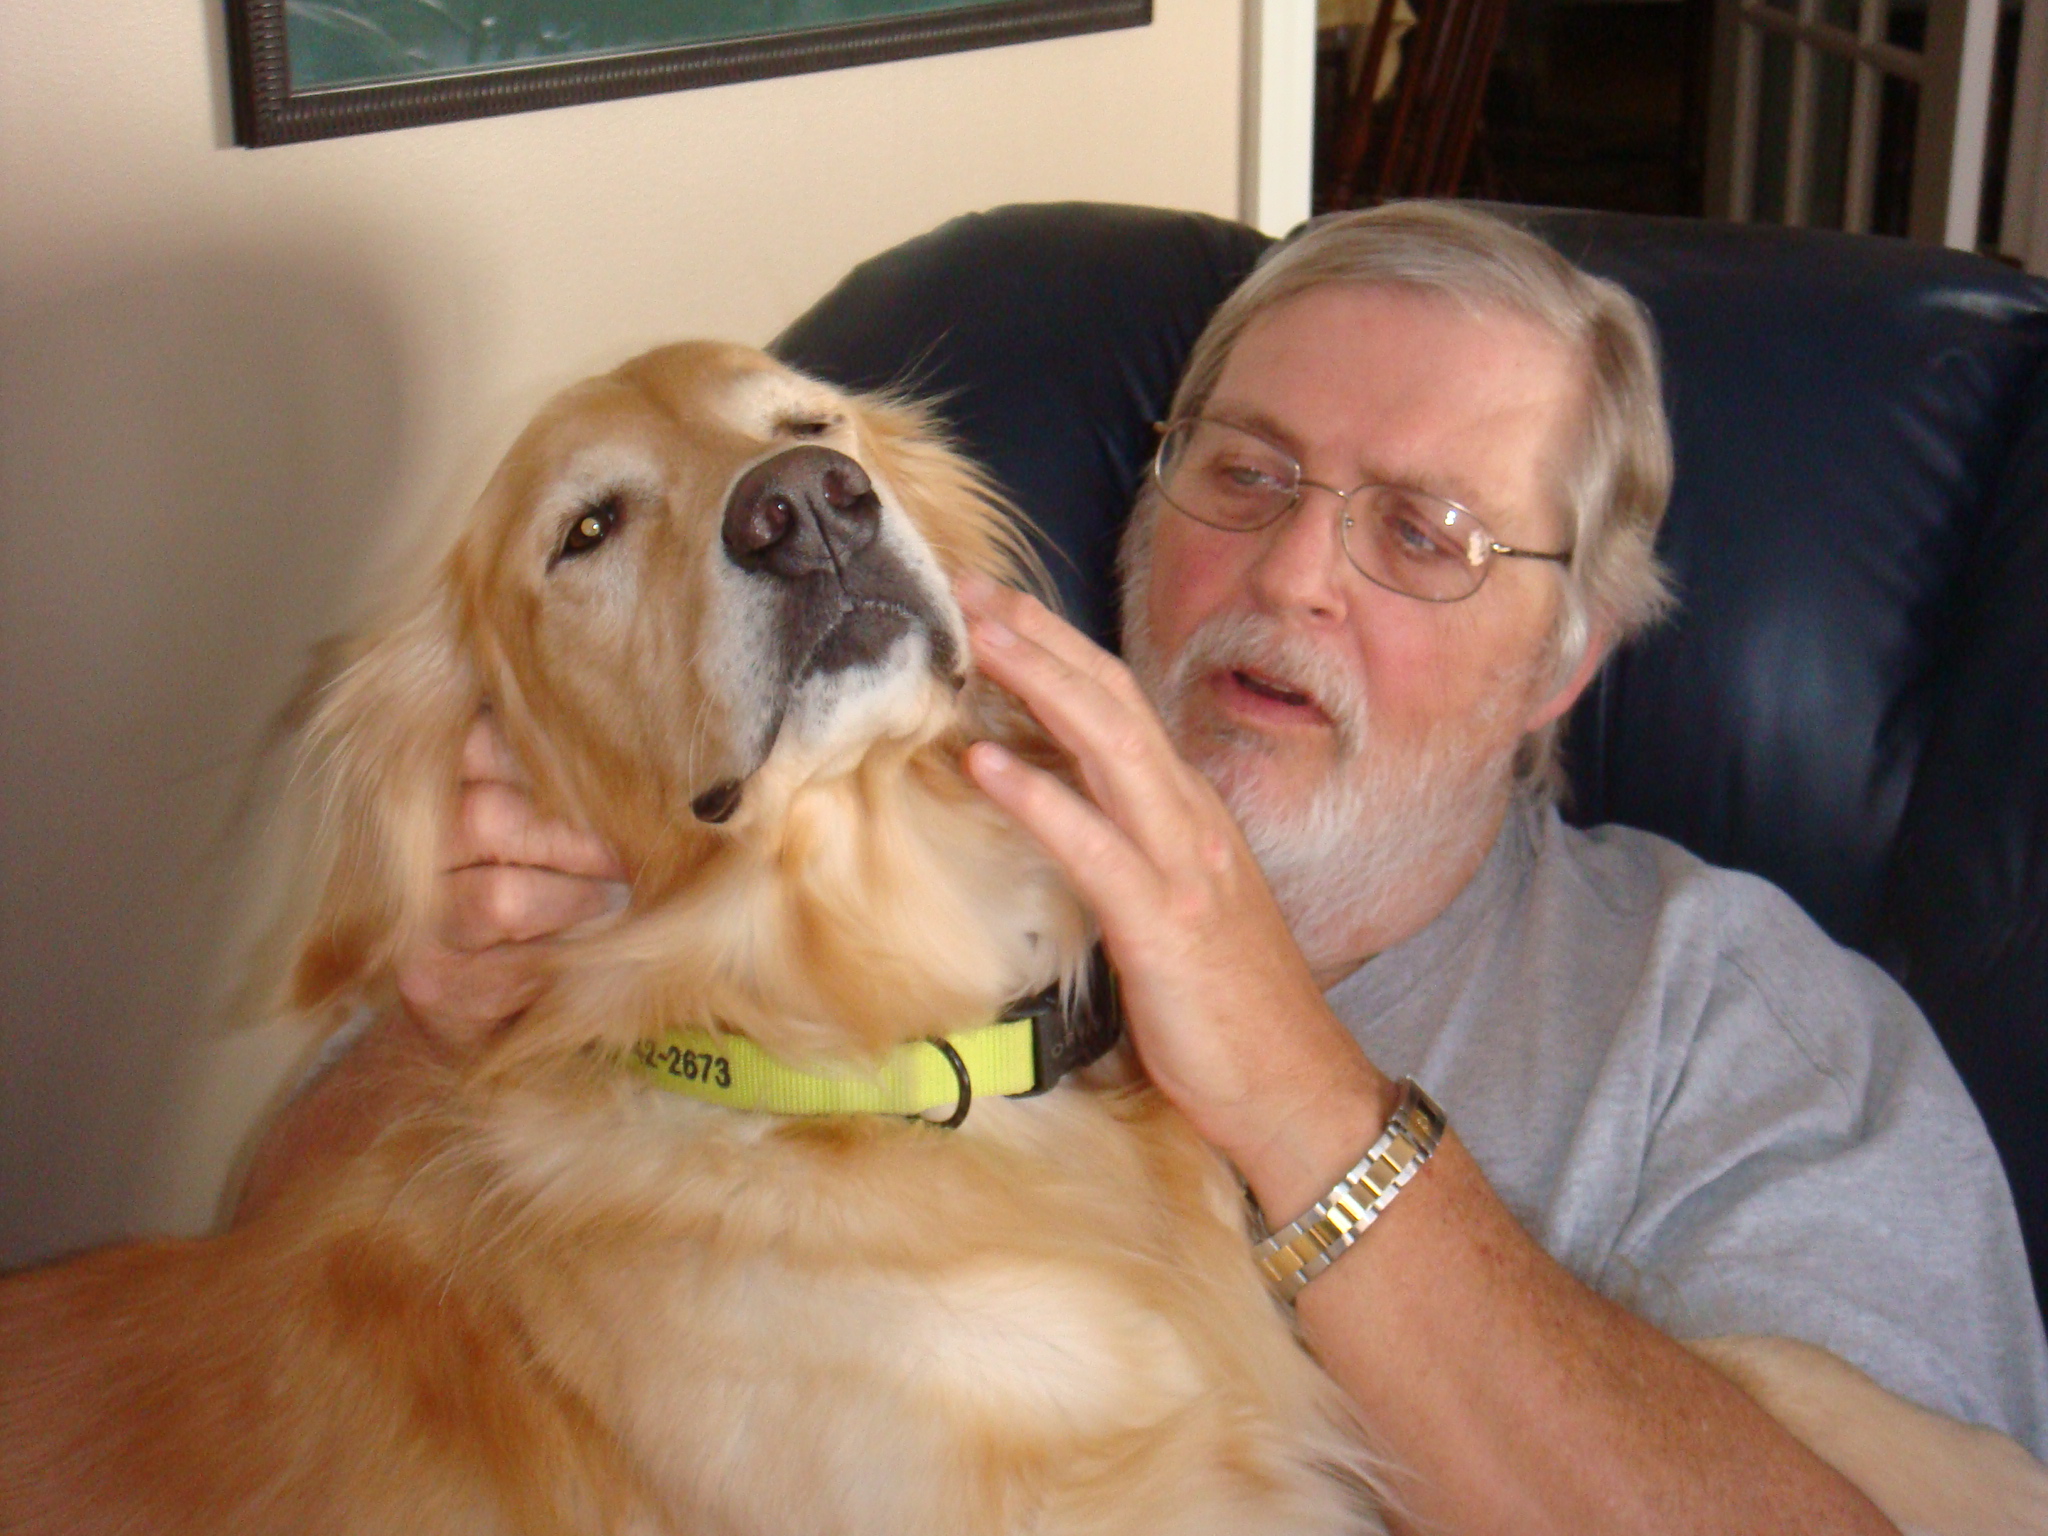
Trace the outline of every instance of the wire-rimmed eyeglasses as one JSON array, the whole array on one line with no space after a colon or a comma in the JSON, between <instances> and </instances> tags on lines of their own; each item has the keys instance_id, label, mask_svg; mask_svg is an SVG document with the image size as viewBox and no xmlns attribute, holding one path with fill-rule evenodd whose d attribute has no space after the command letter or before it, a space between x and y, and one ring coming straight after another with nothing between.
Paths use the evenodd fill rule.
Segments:
<instances>
[{"instance_id":1,"label":"wire-rimmed eyeglasses","mask_svg":"<svg viewBox=\"0 0 2048 1536\"><path fill-rule=\"evenodd\" d=\"M1377 586L1425 601L1453 603L1477 592L1496 556L1567 563L1572 553L1520 550L1497 541L1472 512L1456 503L1409 487L1368 483L1347 491L1304 478L1294 456L1251 431L1220 421L1195 416L1166 426L1150 473L1167 504L1200 523L1226 531L1253 532L1275 524L1299 502L1305 489L1316 488L1336 496L1342 505L1341 541L1349 562Z\"/></svg>"}]
</instances>

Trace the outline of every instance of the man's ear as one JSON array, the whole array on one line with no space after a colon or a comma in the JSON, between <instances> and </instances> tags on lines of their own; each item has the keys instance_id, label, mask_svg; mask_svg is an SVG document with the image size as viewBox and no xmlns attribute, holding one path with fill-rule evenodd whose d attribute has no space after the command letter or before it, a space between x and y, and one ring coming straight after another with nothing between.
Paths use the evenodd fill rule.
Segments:
<instances>
[{"instance_id":1,"label":"man's ear","mask_svg":"<svg viewBox=\"0 0 2048 1536\"><path fill-rule=\"evenodd\" d=\"M1574 706L1605 660L1611 645L1611 637L1605 629L1597 627L1590 632L1583 654L1570 674L1529 715L1524 726L1525 733L1534 733L1558 720Z\"/></svg>"}]
</instances>

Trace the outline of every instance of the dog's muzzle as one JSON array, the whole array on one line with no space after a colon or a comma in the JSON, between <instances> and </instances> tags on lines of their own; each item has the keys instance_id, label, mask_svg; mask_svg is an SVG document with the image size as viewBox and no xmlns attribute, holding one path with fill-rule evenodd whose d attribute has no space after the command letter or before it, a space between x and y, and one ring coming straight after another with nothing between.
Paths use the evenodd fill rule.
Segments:
<instances>
[{"instance_id":1,"label":"dog's muzzle","mask_svg":"<svg viewBox=\"0 0 2048 1536\"><path fill-rule=\"evenodd\" d=\"M778 594L780 640L790 684L880 660L904 634L921 629L929 639L934 669L949 674L958 669L951 635L934 608L933 596L884 538L882 504L868 473L853 458L820 444L789 448L750 468L735 485L723 515L722 542L728 558L742 571L770 583Z\"/></svg>"}]
</instances>

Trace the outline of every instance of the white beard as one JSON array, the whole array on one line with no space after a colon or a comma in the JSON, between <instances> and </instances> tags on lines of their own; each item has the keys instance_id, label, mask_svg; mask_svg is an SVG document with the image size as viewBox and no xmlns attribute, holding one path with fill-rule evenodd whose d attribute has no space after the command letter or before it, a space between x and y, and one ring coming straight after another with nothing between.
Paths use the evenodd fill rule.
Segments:
<instances>
[{"instance_id":1,"label":"white beard","mask_svg":"<svg viewBox=\"0 0 2048 1536\"><path fill-rule=\"evenodd\" d=\"M1202 623L1171 660L1159 657L1151 640L1142 591L1149 576L1149 530L1135 530L1125 547L1123 655L1184 756L1210 780L1238 822L1304 955L1318 971L1361 959L1357 936L1382 926L1438 870L1477 863L1512 792L1518 736L1501 725L1508 708L1526 704L1527 679L1505 678L1477 717L1440 721L1419 741L1400 741L1373 734L1362 678L1276 619L1257 613L1222 613ZM1335 753L1328 771L1305 795L1283 791L1270 777L1276 744L1259 732L1199 718L1194 693L1202 678L1227 668L1251 668L1309 694L1332 721Z\"/></svg>"}]
</instances>

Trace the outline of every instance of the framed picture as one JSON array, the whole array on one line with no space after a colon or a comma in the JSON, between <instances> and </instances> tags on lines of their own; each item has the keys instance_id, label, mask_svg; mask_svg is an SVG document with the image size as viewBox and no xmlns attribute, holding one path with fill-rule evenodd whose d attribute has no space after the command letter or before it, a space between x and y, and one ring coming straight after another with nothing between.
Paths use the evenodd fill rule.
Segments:
<instances>
[{"instance_id":1,"label":"framed picture","mask_svg":"<svg viewBox=\"0 0 2048 1536\"><path fill-rule=\"evenodd\" d=\"M252 147L375 131L1149 24L1152 0L228 0L237 142Z\"/></svg>"}]
</instances>

